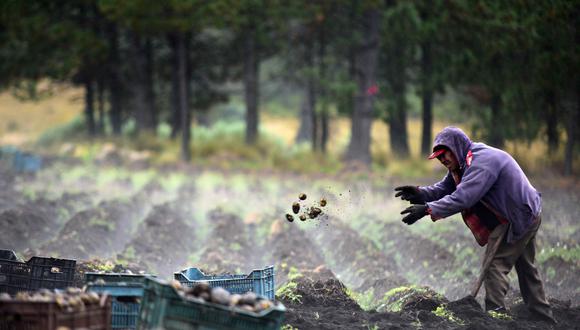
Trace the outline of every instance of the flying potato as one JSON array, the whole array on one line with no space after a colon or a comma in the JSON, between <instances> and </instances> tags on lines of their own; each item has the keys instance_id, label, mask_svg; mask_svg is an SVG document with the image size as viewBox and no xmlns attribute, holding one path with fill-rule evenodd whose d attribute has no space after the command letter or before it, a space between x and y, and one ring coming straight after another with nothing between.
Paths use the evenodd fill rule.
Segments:
<instances>
[{"instance_id":1,"label":"flying potato","mask_svg":"<svg viewBox=\"0 0 580 330\"><path fill-rule=\"evenodd\" d=\"M298 202L294 202L292 205L292 209L294 214L298 214L300 210L300 204Z\"/></svg>"}]
</instances>

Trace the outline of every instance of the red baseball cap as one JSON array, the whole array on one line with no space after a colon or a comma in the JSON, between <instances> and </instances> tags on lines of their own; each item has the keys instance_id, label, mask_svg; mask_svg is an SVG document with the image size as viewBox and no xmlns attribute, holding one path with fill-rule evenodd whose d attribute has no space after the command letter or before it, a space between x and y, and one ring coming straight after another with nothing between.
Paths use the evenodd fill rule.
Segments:
<instances>
[{"instance_id":1,"label":"red baseball cap","mask_svg":"<svg viewBox=\"0 0 580 330\"><path fill-rule=\"evenodd\" d=\"M447 149L448 148L441 146L437 146L439 147L435 147L433 152L428 158L428 159L432 159L436 158L440 155L444 153Z\"/></svg>"}]
</instances>

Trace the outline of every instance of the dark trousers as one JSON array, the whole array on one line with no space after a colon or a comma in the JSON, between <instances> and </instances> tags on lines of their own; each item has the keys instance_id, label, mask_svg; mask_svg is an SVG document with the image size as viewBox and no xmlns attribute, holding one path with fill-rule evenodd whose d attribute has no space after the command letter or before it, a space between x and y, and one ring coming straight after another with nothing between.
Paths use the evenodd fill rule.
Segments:
<instances>
[{"instance_id":1,"label":"dark trousers","mask_svg":"<svg viewBox=\"0 0 580 330\"><path fill-rule=\"evenodd\" d=\"M508 274L514 266L518 276L521 294L524 302L531 312L547 318L553 319L552 311L546 298L542 281L539 272L534 264L536 251L535 240L536 234L541 223L541 219L539 217L536 222L526 235L519 240L510 244L506 243L505 236L508 224L500 225L494 229L490 235L487 247L485 259L490 258L491 248L496 240L501 240L500 244L495 255L494 255L484 280L486 292L486 296L485 300L486 310L491 310L501 308L505 308L505 296L509 287Z\"/></svg>"}]
</instances>

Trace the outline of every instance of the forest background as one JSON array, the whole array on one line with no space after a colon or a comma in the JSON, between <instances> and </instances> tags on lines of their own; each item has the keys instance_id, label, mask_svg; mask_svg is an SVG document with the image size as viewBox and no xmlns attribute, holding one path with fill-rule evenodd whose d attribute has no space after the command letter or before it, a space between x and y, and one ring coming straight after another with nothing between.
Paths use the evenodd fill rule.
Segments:
<instances>
[{"instance_id":1,"label":"forest background","mask_svg":"<svg viewBox=\"0 0 580 330\"><path fill-rule=\"evenodd\" d=\"M540 177L577 177L580 103L579 7L576 1L452 1L374 1L370 0L304 1L215 0L211 2L190 0L154 2L140 0L8 1L0 3L0 144L13 145L43 154L73 155L90 161L111 146L132 150L152 164L180 162L221 168L264 169L333 173L367 167L392 176L426 176L437 170L437 164L426 161L435 132L450 124L461 127L474 139L510 151L526 171Z\"/></svg>"}]
</instances>

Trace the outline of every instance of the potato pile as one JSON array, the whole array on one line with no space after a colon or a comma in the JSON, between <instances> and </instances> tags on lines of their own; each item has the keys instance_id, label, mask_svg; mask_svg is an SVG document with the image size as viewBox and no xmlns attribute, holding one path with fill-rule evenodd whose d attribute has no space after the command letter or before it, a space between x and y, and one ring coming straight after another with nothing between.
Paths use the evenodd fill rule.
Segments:
<instances>
[{"instance_id":1,"label":"potato pile","mask_svg":"<svg viewBox=\"0 0 580 330\"><path fill-rule=\"evenodd\" d=\"M98 304L103 307L108 295L99 294L94 292L86 292L78 288L70 287L63 291L52 291L44 288L34 292L19 292L13 296L11 296L7 293L0 293L0 302L20 301L27 302L45 302L47 303L54 302L63 310L67 312L82 312L89 306Z\"/></svg>"},{"instance_id":2,"label":"potato pile","mask_svg":"<svg viewBox=\"0 0 580 330\"><path fill-rule=\"evenodd\" d=\"M318 203L318 205L312 205L309 207L302 207L300 202L294 202L292 205L292 212L302 221L306 221L308 217L310 219L315 219L324 213L320 207L324 207L327 205L327 201L325 198L321 198ZM286 220L290 222L294 222L294 216L288 212L286 215ZM300 193L298 197L300 201L304 201L307 199L307 195L304 193ZM302 214L298 215L301 209L303 210Z\"/></svg>"},{"instance_id":3,"label":"potato pile","mask_svg":"<svg viewBox=\"0 0 580 330\"><path fill-rule=\"evenodd\" d=\"M170 283L177 291L180 296L202 303L208 302L218 304L245 311L257 313L268 309L276 305L276 303L266 298L258 296L253 292L248 292L244 294L232 294L226 290L220 287L211 288L207 283L202 282L198 283L191 288L182 286L179 282L174 280Z\"/></svg>"}]
</instances>

